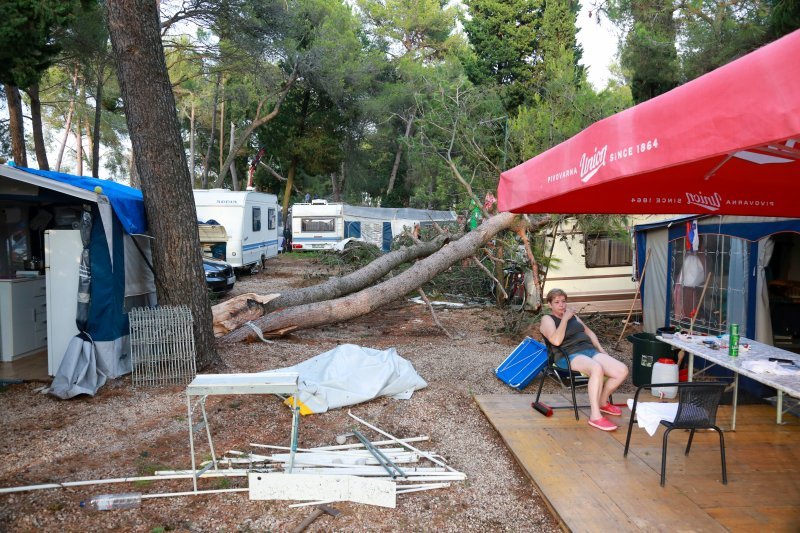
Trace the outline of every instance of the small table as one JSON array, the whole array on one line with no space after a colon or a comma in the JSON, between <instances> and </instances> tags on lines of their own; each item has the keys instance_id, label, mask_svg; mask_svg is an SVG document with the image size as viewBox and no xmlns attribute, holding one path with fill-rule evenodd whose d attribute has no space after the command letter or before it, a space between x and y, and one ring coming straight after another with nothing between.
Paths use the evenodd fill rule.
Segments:
<instances>
[{"instance_id":1,"label":"small table","mask_svg":"<svg viewBox=\"0 0 800 533\"><path fill-rule=\"evenodd\" d=\"M762 373L757 373L742 367L743 363L747 361L767 361L771 358L777 358L800 362L800 355L772 346L745 338L740 338L740 348L738 357L729 356L726 348L713 349L704 344L703 340L714 339L713 337L693 335L690 339L686 339L676 336L669 338L655 337L659 340L689 353L688 370L689 380L692 380L695 355L734 372L733 414L731 430L735 430L737 405L739 374L743 375L777 390L777 411L776 422L781 425L783 410L783 394L785 393L795 398L800 398L800 372L793 376ZM741 348L741 344L749 344L750 349L746 351Z\"/></svg>"},{"instance_id":2,"label":"small table","mask_svg":"<svg viewBox=\"0 0 800 533\"><path fill-rule=\"evenodd\" d=\"M299 374L295 372L239 374L207 374L197 375L186 388L190 445L194 492L197 492L197 479L212 467L216 471L218 467L204 403L209 395L274 394L291 394L294 400L292 408L293 412L290 446L290 458L288 472L292 471L297 444L297 436L299 419L298 414L297 398L299 379ZM198 472L196 468L192 416L194 408L192 404L192 396L199 397L196 403L200 404L212 458L211 463Z\"/></svg>"}]
</instances>

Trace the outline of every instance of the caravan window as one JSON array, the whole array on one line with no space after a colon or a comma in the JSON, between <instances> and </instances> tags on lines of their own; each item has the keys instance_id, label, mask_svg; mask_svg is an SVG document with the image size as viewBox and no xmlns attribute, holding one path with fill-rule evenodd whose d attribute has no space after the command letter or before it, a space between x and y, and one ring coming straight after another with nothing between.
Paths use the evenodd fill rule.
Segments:
<instances>
[{"instance_id":1,"label":"caravan window","mask_svg":"<svg viewBox=\"0 0 800 533\"><path fill-rule=\"evenodd\" d=\"M335 232L335 217L305 217L301 219L301 232Z\"/></svg>"},{"instance_id":2,"label":"caravan window","mask_svg":"<svg viewBox=\"0 0 800 533\"><path fill-rule=\"evenodd\" d=\"M276 228L276 209L272 208L268 208L268 229L271 230Z\"/></svg>"},{"instance_id":3,"label":"caravan window","mask_svg":"<svg viewBox=\"0 0 800 533\"><path fill-rule=\"evenodd\" d=\"M698 250L687 250L685 236L672 241L670 323L689 329L693 315L696 315L693 329L709 333L725 333L731 323L739 324L741 333L747 330L747 292L749 265L749 246L746 240L725 235L713 234L700 234ZM703 288L708 278L708 285L704 293Z\"/></svg>"},{"instance_id":4,"label":"caravan window","mask_svg":"<svg viewBox=\"0 0 800 533\"><path fill-rule=\"evenodd\" d=\"M629 241L616 239L604 234L591 235L589 234L584 234L585 250L585 262L587 268L623 266L628 266L632 265L632 247Z\"/></svg>"},{"instance_id":5,"label":"caravan window","mask_svg":"<svg viewBox=\"0 0 800 533\"><path fill-rule=\"evenodd\" d=\"M252 231L257 232L261 230L261 209L258 207L253 207L252 212Z\"/></svg>"}]
</instances>

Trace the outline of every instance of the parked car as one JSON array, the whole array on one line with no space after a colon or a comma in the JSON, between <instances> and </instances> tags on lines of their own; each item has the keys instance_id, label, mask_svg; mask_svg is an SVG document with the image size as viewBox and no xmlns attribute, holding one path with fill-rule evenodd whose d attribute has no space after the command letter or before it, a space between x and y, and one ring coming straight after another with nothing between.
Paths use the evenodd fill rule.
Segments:
<instances>
[{"instance_id":1,"label":"parked car","mask_svg":"<svg viewBox=\"0 0 800 533\"><path fill-rule=\"evenodd\" d=\"M203 257L203 263L206 281L208 289L217 293L222 293L230 291L234 286L236 279L233 268L229 263L207 257Z\"/></svg>"}]
</instances>

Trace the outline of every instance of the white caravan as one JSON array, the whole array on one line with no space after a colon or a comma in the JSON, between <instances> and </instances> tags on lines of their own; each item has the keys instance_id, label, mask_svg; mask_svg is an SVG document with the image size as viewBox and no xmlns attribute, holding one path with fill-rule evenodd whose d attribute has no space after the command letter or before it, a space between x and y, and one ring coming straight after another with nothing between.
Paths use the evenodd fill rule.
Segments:
<instances>
[{"instance_id":1,"label":"white caravan","mask_svg":"<svg viewBox=\"0 0 800 533\"><path fill-rule=\"evenodd\" d=\"M314 200L310 203L295 203L292 208L292 249L297 251L310 250L330 250L341 240L350 238L374 244L387 253L390 249L393 238L416 226L425 227L437 223L443 224L456 223L457 219L455 212L404 208L388 208L357 206L329 203L325 200Z\"/></svg>"},{"instance_id":2,"label":"white caravan","mask_svg":"<svg viewBox=\"0 0 800 533\"><path fill-rule=\"evenodd\" d=\"M193 190L198 221L202 223L216 223L224 226L228 238L225 248L225 260L237 269L251 268L278 254L279 237L278 228L278 210L277 197L273 194L250 191L233 191L221 189L198 190Z\"/></svg>"},{"instance_id":3,"label":"white caravan","mask_svg":"<svg viewBox=\"0 0 800 533\"><path fill-rule=\"evenodd\" d=\"M616 314L625 314L630 311L632 303L637 314L641 309L641 299L636 299L637 283L633 274L634 258L631 240L619 241L606 234L586 235L576 224L574 219L568 218L559 224L556 233L545 238L545 250L549 250L553 261L547 273L543 289L543 297L552 288L560 288L568 294L570 306L575 311L582 314L597 312ZM632 229L634 225L660 221L671 217L671 215L628 215L628 229Z\"/></svg>"},{"instance_id":4,"label":"white caravan","mask_svg":"<svg viewBox=\"0 0 800 533\"><path fill-rule=\"evenodd\" d=\"M330 204L325 200L312 200L311 203L294 203L291 210L292 250L297 251L332 250L335 244L344 239L344 220L342 204Z\"/></svg>"}]
</instances>

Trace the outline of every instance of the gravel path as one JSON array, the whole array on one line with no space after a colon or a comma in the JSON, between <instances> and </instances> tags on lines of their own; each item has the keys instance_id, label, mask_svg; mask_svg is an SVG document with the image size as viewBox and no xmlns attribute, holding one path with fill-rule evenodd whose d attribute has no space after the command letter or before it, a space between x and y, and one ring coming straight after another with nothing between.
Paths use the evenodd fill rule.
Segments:
<instances>
[{"instance_id":1,"label":"gravel path","mask_svg":"<svg viewBox=\"0 0 800 533\"><path fill-rule=\"evenodd\" d=\"M467 480L442 489L400 496L395 510L350 503L334 504L342 513L338 518L320 517L309 530L349 531L558 531L558 527L544 503L472 399L473 395L515 393L493 376L493 370L521 339L496 334L502 323L501 313L493 308L438 311L439 320L460 338L451 341L437 328L425 306L400 302L367 316L342 324L301 331L272 343L226 345L219 348L222 363L208 372L252 372L293 365L345 342L378 349L395 347L429 384L408 400L377 399L351 408L356 415L397 436L429 435L431 440L418 447L441 454L451 466L467 474ZM132 389L129 376L106 384L95 397L60 401L35 391L41 384L14 385L0 391L0 408L3 430L0 434L0 487L146 475L157 469L190 468L184 387ZM190 481L88 486L0 495L0 531L286 531L299 524L312 510L288 508L290 502L248 501L246 493L148 499L138 509L108 512L83 510L78 503L96 494L138 491L145 493L190 491ZM231 449L246 450L249 443L288 444L290 414L275 397L210 397L207 406L217 452ZM293 255L271 260L263 273L242 277L228 297L247 292L277 292L313 282L332 274ZM300 447L335 444L335 436L348 431L355 424L343 409L302 418L300 426ZM224 488L245 486L241 481L210 480L202 488ZM620 330L609 327L606 335L598 328L605 346L611 348ZM626 341L613 354L629 363L631 349ZM361 427L366 435L376 440L380 437ZM545 391L556 391L556 385L548 384Z\"/></svg>"}]
</instances>

